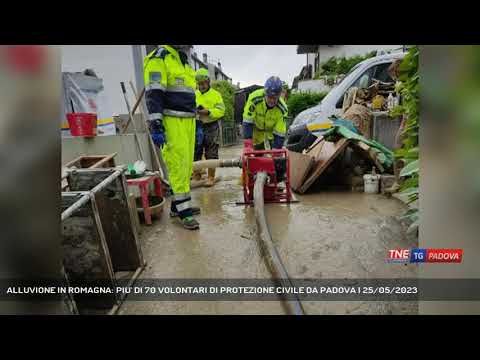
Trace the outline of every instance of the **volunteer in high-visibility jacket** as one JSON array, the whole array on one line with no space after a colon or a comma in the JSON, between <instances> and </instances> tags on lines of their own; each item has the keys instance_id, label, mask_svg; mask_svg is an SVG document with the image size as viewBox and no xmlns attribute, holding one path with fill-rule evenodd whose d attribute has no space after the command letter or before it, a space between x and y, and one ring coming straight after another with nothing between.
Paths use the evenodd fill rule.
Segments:
<instances>
[{"instance_id":1,"label":"volunteer in high-visibility jacket","mask_svg":"<svg viewBox=\"0 0 480 360\"><path fill-rule=\"evenodd\" d=\"M263 89L258 89L250 94L244 108L243 117L244 143L245 147L252 147L257 150L282 148L284 142L286 131L286 117L288 113L287 105L281 97L282 89L282 82L278 77L272 76L267 80Z\"/></svg>"},{"instance_id":2,"label":"volunteer in high-visibility jacket","mask_svg":"<svg viewBox=\"0 0 480 360\"><path fill-rule=\"evenodd\" d=\"M218 120L224 116L225 112L225 106L221 94L210 86L210 79L207 69L202 68L197 71L196 76L197 86L196 97L197 113L198 117L197 124L197 129L202 128L203 137L197 137L198 141L196 145L194 160L198 161L202 159L203 154L205 154L205 159L218 159L219 141L220 132ZM213 186L215 182L215 168L208 169L208 176L206 186ZM201 180L201 173L198 171L194 173L194 180Z\"/></svg>"},{"instance_id":3,"label":"volunteer in high-visibility jacket","mask_svg":"<svg viewBox=\"0 0 480 360\"><path fill-rule=\"evenodd\" d=\"M184 227L193 230L199 228L199 224L192 216L200 212L200 208L193 208L191 204L190 185L190 178L192 173L195 141L195 113L196 109L195 94L195 72L189 64L189 52L192 45L163 45L148 54L144 61L145 98L148 111L148 121L153 140L156 145L162 148L162 152L169 174L169 180L173 195L170 215L179 217Z\"/></svg>"}]
</instances>

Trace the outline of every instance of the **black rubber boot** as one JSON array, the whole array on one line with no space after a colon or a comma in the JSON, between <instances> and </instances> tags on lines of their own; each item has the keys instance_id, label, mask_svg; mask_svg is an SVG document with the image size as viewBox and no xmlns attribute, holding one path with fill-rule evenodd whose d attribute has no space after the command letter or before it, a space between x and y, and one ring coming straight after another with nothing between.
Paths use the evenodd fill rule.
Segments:
<instances>
[{"instance_id":1,"label":"black rubber boot","mask_svg":"<svg viewBox=\"0 0 480 360\"><path fill-rule=\"evenodd\" d=\"M198 222L192 217L186 217L182 219L181 219L183 227L190 230L196 230L200 227Z\"/></svg>"},{"instance_id":2,"label":"black rubber boot","mask_svg":"<svg viewBox=\"0 0 480 360\"><path fill-rule=\"evenodd\" d=\"M191 208L192 212L192 215L198 215L202 212L201 211L199 207L193 207ZM179 216L178 212L171 210L170 213L170 217L175 217Z\"/></svg>"}]
</instances>

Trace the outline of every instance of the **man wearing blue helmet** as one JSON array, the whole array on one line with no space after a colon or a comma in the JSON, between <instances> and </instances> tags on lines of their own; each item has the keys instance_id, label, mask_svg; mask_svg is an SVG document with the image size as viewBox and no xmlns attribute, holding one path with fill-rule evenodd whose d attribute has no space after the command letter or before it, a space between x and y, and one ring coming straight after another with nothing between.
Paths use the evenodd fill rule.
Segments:
<instances>
[{"instance_id":1,"label":"man wearing blue helmet","mask_svg":"<svg viewBox=\"0 0 480 360\"><path fill-rule=\"evenodd\" d=\"M253 148L257 150L272 149L277 149L282 148L284 142L286 131L286 117L288 113L288 109L286 103L281 97L283 87L283 83L276 75L268 78L263 89L259 89L251 93L246 103L243 114L244 144L247 147Z\"/></svg>"}]
</instances>

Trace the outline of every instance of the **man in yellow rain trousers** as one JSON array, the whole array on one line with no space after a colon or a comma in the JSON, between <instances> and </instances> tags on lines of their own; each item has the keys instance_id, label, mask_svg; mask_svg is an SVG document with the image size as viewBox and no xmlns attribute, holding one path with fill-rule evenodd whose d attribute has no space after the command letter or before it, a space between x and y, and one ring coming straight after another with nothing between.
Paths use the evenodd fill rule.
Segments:
<instances>
[{"instance_id":1,"label":"man in yellow rain trousers","mask_svg":"<svg viewBox=\"0 0 480 360\"><path fill-rule=\"evenodd\" d=\"M200 209L191 206L190 179L192 173L195 141L195 114L196 110L195 91L195 72L189 64L189 55L192 45L162 45L148 54L144 61L144 76L146 91L145 95L148 112L148 119L149 127L154 143L162 149L162 153L168 169L170 186L173 192L170 215L174 217L179 217L184 227L192 230L199 229L199 224L192 216L200 213Z\"/></svg>"},{"instance_id":2,"label":"man in yellow rain trousers","mask_svg":"<svg viewBox=\"0 0 480 360\"><path fill-rule=\"evenodd\" d=\"M197 112L199 120L197 120L197 134L201 134L204 136L197 136L197 140L194 160L198 161L202 159L203 154L205 154L205 159L218 159L219 141L220 132L218 120L224 116L225 112L225 106L221 94L210 86L210 77L207 69L202 68L197 71L196 75L197 87L196 96ZM208 169L208 178L205 186L213 186L215 182L215 168ZM193 176L194 180L201 180L201 175L198 170Z\"/></svg>"}]
</instances>

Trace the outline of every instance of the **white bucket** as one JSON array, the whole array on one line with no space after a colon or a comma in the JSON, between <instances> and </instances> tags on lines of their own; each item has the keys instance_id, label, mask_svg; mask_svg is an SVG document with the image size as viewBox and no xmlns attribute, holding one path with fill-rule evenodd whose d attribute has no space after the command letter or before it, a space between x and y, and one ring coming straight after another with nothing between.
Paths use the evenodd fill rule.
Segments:
<instances>
[{"instance_id":1,"label":"white bucket","mask_svg":"<svg viewBox=\"0 0 480 360\"><path fill-rule=\"evenodd\" d=\"M365 174L363 177L364 181L364 192L367 193L378 193L379 191L379 185L380 175Z\"/></svg>"}]
</instances>

